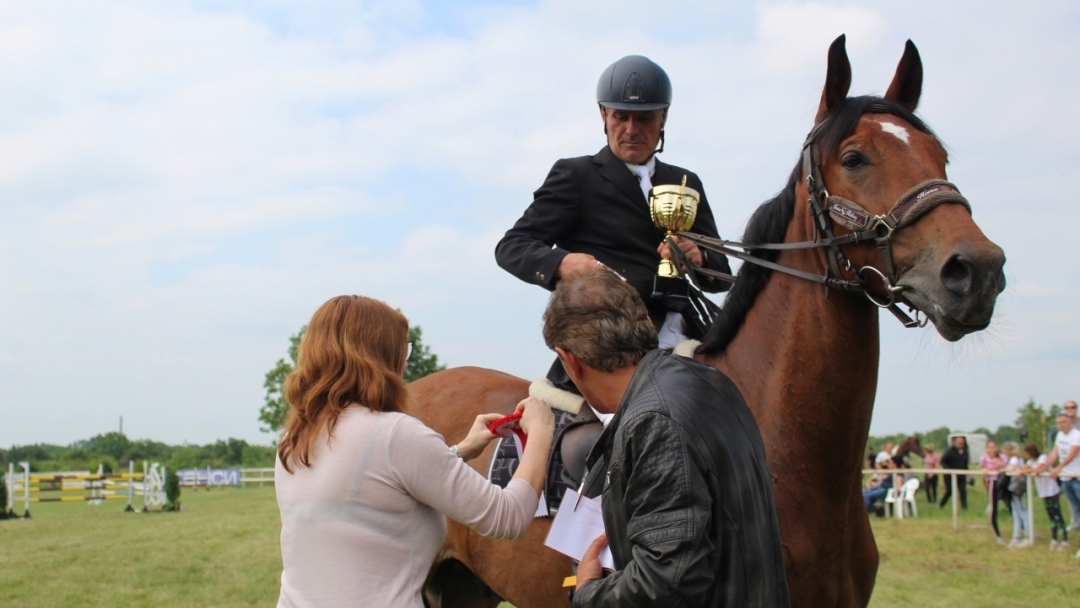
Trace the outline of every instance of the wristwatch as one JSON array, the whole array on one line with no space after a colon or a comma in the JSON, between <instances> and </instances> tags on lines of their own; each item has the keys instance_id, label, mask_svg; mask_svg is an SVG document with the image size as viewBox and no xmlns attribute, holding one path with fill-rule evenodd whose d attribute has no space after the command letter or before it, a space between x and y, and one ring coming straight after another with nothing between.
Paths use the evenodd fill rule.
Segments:
<instances>
[{"instance_id":1,"label":"wristwatch","mask_svg":"<svg viewBox=\"0 0 1080 608\"><path fill-rule=\"evenodd\" d=\"M459 450L459 446L455 444L449 448L453 455L459 458L463 458Z\"/></svg>"}]
</instances>

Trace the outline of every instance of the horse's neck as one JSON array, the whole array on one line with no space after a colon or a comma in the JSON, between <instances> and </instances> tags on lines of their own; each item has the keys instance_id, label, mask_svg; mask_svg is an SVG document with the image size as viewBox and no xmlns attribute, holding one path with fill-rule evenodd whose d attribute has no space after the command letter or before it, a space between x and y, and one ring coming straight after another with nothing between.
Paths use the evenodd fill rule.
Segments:
<instances>
[{"instance_id":1,"label":"horse's neck","mask_svg":"<svg viewBox=\"0 0 1080 608\"><path fill-rule=\"evenodd\" d=\"M833 291L827 299L823 286L774 271L746 317L742 328L724 352L707 361L729 375L740 388L758 422L768 453L771 471L793 483L820 483L834 488L840 483L847 483L861 467L877 383L879 344L877 309L855 295ZM794 251L781 254L778 263L813 272L822 273L824 260L819 252ZM804 212L796 212L785 239L789 242L810 240L809 223Z\"/></svg>"}]
</instances>

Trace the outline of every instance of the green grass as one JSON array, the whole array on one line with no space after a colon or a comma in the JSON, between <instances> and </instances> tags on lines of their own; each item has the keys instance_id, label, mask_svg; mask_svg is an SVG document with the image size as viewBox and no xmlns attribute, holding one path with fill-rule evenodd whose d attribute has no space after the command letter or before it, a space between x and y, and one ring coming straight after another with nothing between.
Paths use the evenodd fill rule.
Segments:
<instances>
[{"instance_id":1,"label":"green grass","mask_svg":"<svg viewBox=\"0 0 1080 608\"><path fill-rule=\"evenodd\" d=\"M0 606L56 607L75 606L272 606L277 599L281 566L278 546L279 520L272 487L191 492L186 489L182 497L184 511L177 513L123 514L122 504L112 503L94 507L78 503L33 505L31 520L0 521ZM962 513L959 532L952 532L950 508L941 511L921 500L918 519L872 519L882 559L871 606L1080 606L1080 561L1072 557L1080 543L1074 536L1070 553L1049 553L1046 548L1048 523L1040 501L1036 501L1036 531L1041 537L1036 547L1011 551L995 543L984 511L986 499L980 487L969 494L970 509ZM999 516L1003 534L1011 536L1011 520L1006 511Z\"/></svg>"},{"instance_id":2,"label":"green grass","mask_svg":"<svg viewBox=\"0 0 1080 608\"><path fill-rule=\"evenodd\" d=\"M94 507L81 503L47 503L31 506L32 519L0 521L0 606L53 607L78 606L177 606L271 606L276 603L281 568L279 542L280 521L272 486L262 488L185 491L181 498L184 510L178 513L124 513L121 500Z\"/></svg>"},{"instance_id":3,"label":"green grass","mask_svg":"<svg viewBox=\"0 0 1080 608\"><path fill-rule=\"evenodd\" d=\"M871 607L914 606L983 606L987 607L1046 606L1080 606L1080 560L1073 557L1080 545L1080 534L1070 537L1071 551L1049 553L1049 522L1041 499L1034 497L1036 543L1033 547L1012 550L996 543L986 512L987 498L978 479L975 488L968 489L969 510L960 512L959 531L953 532L951 504L942 509L925 501L925 494L920 495L918 518L901 520L871 518L880 556L880 564ZM997 521L1003 537L1008 541L1012 534L1012 520L1002 503ZM1062 496L1062 509L1068 509Z\"/></svg>"}]
</instances>

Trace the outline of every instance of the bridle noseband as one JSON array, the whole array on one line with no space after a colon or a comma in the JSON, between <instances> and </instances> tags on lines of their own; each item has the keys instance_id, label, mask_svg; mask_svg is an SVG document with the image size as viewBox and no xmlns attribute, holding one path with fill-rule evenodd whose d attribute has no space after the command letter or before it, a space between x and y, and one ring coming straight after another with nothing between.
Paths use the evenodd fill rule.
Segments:
<instances>
[{"instance_id":1,"label":"bridle noseband","mask_svg":"<svg viewBox=\"0 0 1080 608\"><path fill-rule=\"evenodd\" d=\"M814 238L808 242L751 244L712 238L681 231L678 236L688 239L709 250L791 275L823 284L827 290L833 288L852 293L862 293L873 305L889 310L907 327L923 327L927 321L925 317L920 319L920 311L900 295L905 286L898 285L891 243L896 232L913 224L924 215L939 205L949 203L961 205L971 213L970 205L953 183L938 179L928 180L914 186L896 200L885 215L874 215L856 202L828 193L821 172L820 147L818 137L827 123L828 118L812 128L804 143L802 153L802 165L809 196L807 202L813 220ZM826 248L827 265L824 274L818 275L765 260L749 253L753 250L804 250ZM884 271L869 265L856 268L843 250L842 245L872 241L876 243ZM694 266L689 278L696 285L695 272L731 282L733 276ZM869 290L868 274L876 275L885 290L884 295L876 295ZM886 104L874 103L866 113L893 113ZM850 230L849 234L834 237L833 221ZM915 320L899 309L897 303L902 303L914 312ZM687 263L676 246L669 247L680 258L680 262ZM845 279L844 270L851 278Z\"/></svg>"}]
</instances>

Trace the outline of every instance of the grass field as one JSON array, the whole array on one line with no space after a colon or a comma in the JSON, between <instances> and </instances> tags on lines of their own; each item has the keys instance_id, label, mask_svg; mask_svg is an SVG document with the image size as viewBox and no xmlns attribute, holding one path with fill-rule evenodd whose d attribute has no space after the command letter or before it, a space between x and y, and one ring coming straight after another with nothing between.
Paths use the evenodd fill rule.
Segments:
<instances>
[{"instance_id":1,"label":"grass field","mask_svg":"<svg viewBox=\"0 0 1080 608\"><path fill-rule=\"evenodd\" d=\"M185 492L181 513L127 514L115 503L93 507L78 503L33 505L31 520L0 521L0 606L55 607L78 606L160 606L164 607L271 606L275 603L281 566L278 547L279 520L272 487ZM871 606L1080 606L1080 561L1072 557L1080 543L1074 537L1070 553L1049 553L1046 548L1047 521L1040 503L1036 502L1036 530L1042 537L1036 547L1011 551L995 543L983 510L987 502L981 491L971 493L970 509L962 515L960 532L952 532L949 508L942 511L921 501L919 519L873 521L882 558ZM1006 536L1011 535L1011 519L1003 512L1000 523Z\"/></svg>"}]
</instances>

